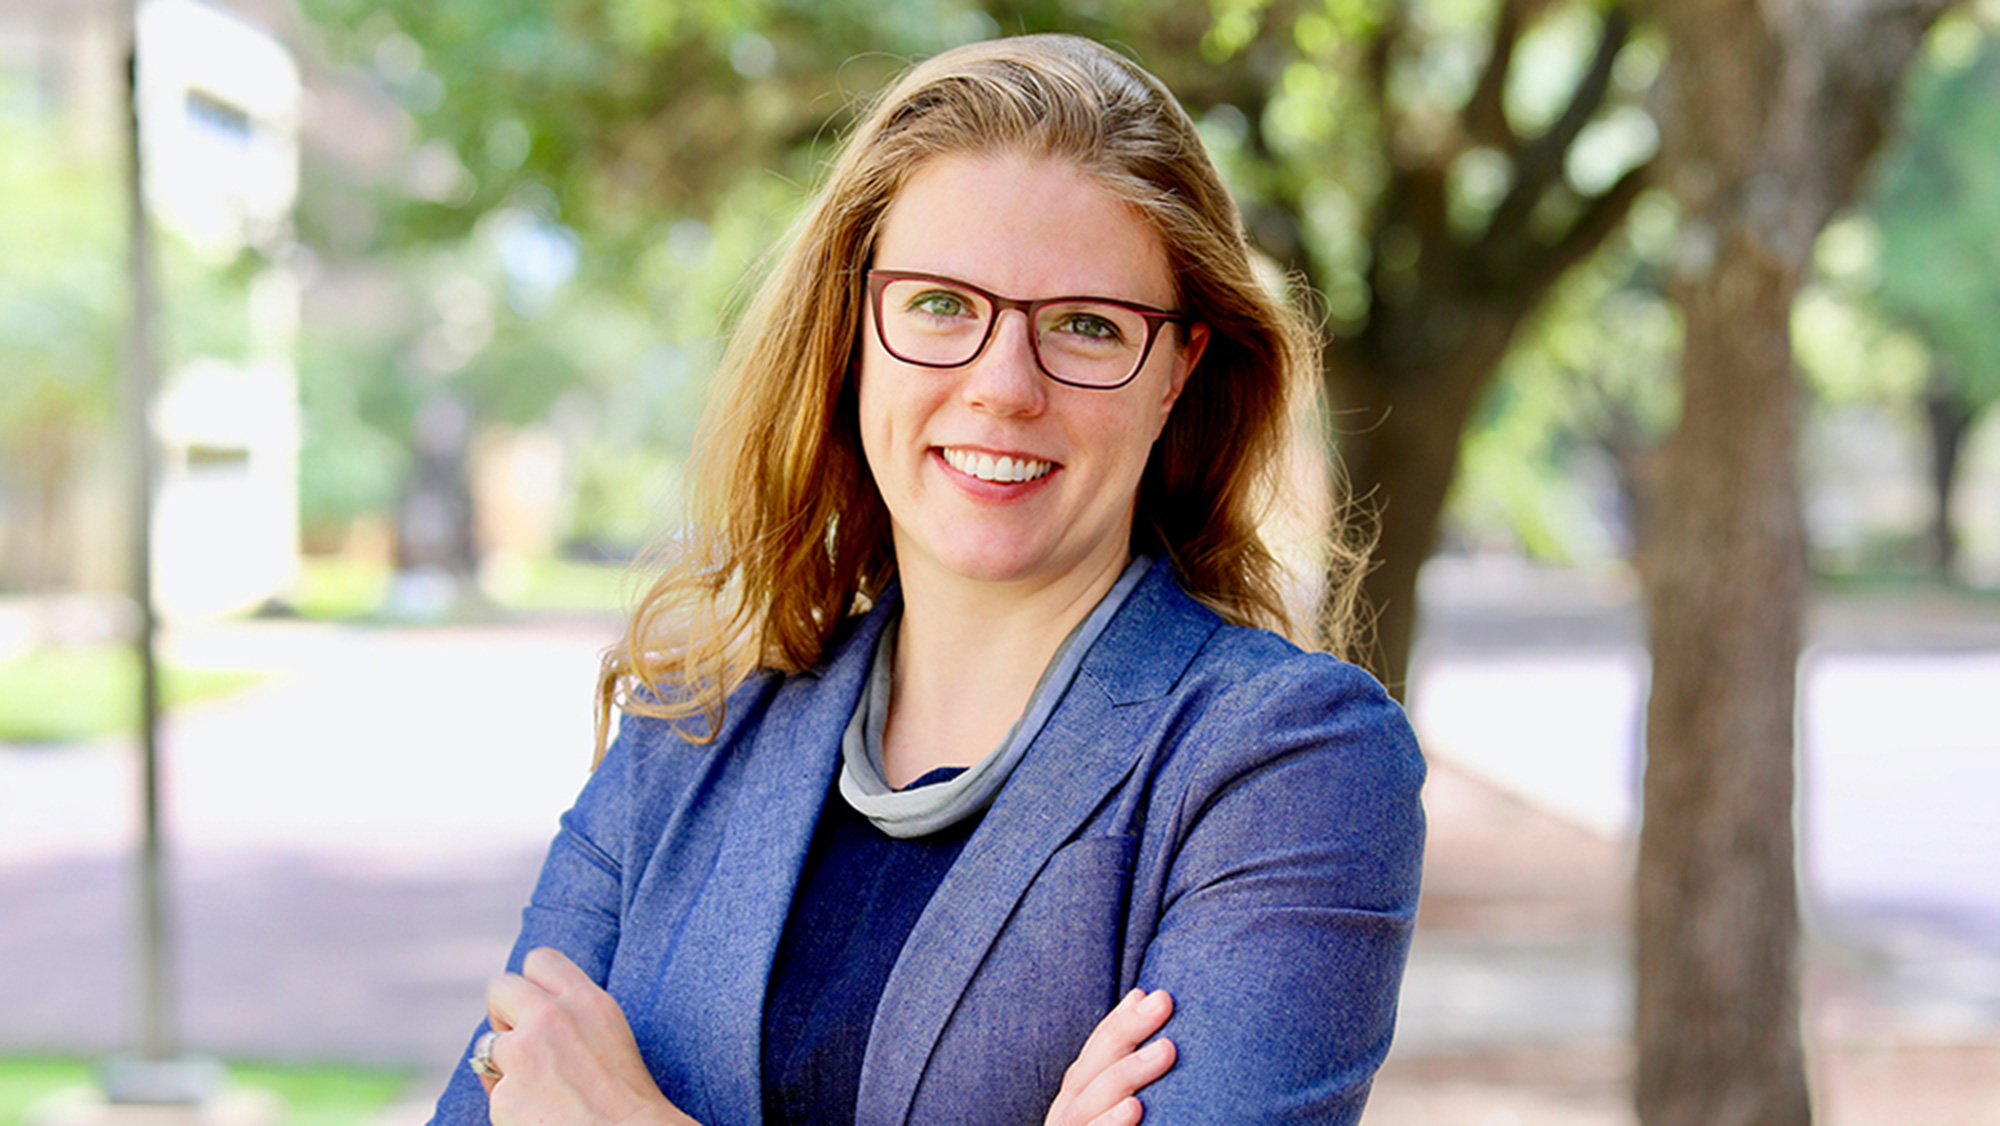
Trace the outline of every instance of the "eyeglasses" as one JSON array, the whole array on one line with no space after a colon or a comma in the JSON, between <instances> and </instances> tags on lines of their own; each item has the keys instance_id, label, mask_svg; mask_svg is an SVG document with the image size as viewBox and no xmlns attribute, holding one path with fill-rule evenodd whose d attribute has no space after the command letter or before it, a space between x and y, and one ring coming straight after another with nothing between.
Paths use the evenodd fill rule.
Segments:
<instances>
[{"instance_id":1,"label":"eyeglasses","mask_svg":"<svg viewBox=\"0 0 2000 1126\"><path fill-rule=\"evenodd\" d=\"M870 269L866 280L878 338L888 354L906 363L933 368L954 368L974 362L990 341L1000 312L1020 310L1033 328L1030 346L1041 372L1059 383L1091 389L1114 389L1132 381L1146 361L1162 325L1190 320L1182 314L1113 298L1072 296L1027 300L1002 297L964 281L918 272Z\"/></svg>"}]
</instances>

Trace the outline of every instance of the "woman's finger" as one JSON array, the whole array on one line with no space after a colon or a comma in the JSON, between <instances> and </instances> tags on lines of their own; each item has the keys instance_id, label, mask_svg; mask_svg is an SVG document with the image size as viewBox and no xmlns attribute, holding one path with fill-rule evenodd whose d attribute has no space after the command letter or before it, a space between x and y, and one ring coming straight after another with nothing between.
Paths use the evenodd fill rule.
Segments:
<instances>
[{"instance_id":1,"label":"woman's finger","mask_svg":"<svg viewBox=\"0 0 2000 1126\"><path fill-rule=\"evenodd\" d=\"M1091 1126L1132 1126L1143 1119L1143 1107L1136 1093L1168 1072L1177 1058L1177 1049L1171 1040L1160 1038L1115 1061L1095 1077L1079 1094L1073 1105L1071 1118L1087 1122Z\"/></svg>"},{"instance_id":2,"label":"woman's finger","mask_svg":"<svg viewBox=\"0 0 2000 1126\"><path fill-rule=\"evenodd\" d=\"M596 989L596 983L577 966L567 955L551 946L531 949L523 960L522 975L527 981L554 996L561 996L579 988Z\"/></svg>"},{"instance_id":3,"label":"woman's finger","mask_svg":"<svg viewBox=\"0 0 2000 1126\"><path fill-rule=\"evenodd\" d=\"M519 1025L531 1019L533 1014L550 1006L553 1000L546 991L518 974L504 973L489 980L485 996L490 1030L475 1041L474 1057L482 1055L488 1067L472 1067L489 1097L506 1071L503 1044Z\"/></svg>"},{"instance_id":4,"label":"woman's finger","mask_svg":"<svg viewBox=\"0 0 2000 1126\"><path fill-rule=\"evenodd\" d=\"M1173 1012L1172 997L1162 989L1148 993L1134 989L1100 1021L1065 1074L1060 1092L1047 1119L1056 1126L1126 1126L1138 1120L1143 1110L1133 1095L1171 1068L1175 1050L1170 1041L1145 1042L1162 1028Z\"/></svg>"},{"instance_id":5,"label":"woman's finger","mask_svg":"<svg viewBox=\"0 0 2000 1126\"><path fill-rule=\"evenodd\" d=\"M1148 1038L1158 1032L1172 1014L1172 998L1165 990L1145 991L1133 989L1095 1027L1065 1076L1063 1088L1068 1093L1079 1092L1115 1061L1131 1054Z\"/></svg>"},{"instance_id":6,"label":"woman's finger","mask_svg":"<svg viewBox=\"0 0 2000 1126\"><path fill-rule=\"evenodd\" d=\"M564 1007L563 999L570 996L585 997L601 992L598 986L564 954L552 947L537 947L524 956L521 973L503 973L490 980L485 993L489 1020L495 1030L504 1032L520 1026L553 1009Z\"/></svg>"},{"instance_id":7,"label":"woman's finger","mask_svg":"<svg viewBox=\"0 0 2000 1126\"><path fill-rule=\"evenodd\" d=\"M504 973L489 980L485 997L489 1022L496 1031L507 1032L529 1021L553 1003L550 993L519 974Z\"/></svg>"}]
</instances>

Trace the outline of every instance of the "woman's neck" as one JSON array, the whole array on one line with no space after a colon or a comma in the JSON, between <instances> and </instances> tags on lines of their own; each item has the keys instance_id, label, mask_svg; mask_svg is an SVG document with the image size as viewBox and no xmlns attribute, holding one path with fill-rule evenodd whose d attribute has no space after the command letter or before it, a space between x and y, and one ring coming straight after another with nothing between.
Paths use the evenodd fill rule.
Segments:
<instances>
[{"instance_id":1,"label":"woman's neck","mask_svg":"<svg viewBox=\"0 0 2000 1126\"><path fill-rule=\"evenodd\" d=\"M1064 640L1114 585L1129 559L1121 554L1105 564L1043 584L983 584L919 573L902 576L903 611L898 630L888 724L883 739L885 781L898 788L941 766L969 766L994 750L1024 711L1043 672Z\"/></svg>"}]
</instances>

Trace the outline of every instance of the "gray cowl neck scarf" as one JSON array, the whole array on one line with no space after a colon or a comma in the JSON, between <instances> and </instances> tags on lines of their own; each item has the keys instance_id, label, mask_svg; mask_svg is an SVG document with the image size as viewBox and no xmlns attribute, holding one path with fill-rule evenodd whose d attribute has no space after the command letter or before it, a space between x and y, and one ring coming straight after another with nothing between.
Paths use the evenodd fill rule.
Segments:
<instances>
[{"instance_id":1,"label":"gray cowl neck scarf","mask_svg":"<svg viewBox=\"0 0 2000 1126\"><path fill-rule=\"evenodd\" d=\"M1040 677L1023 714L1008 731L996 749L950 780L897 791L884 779L882 739L888 714L897 622L886 623L876 644L868 679L843 738L839 791L844 800L888 836L906 840L935 832L980 814L998 794L1074 679L1085 656L1152 564L1150 556L1136 556L1095 608L1067 636Z\"/></svg>"}]
</instances>

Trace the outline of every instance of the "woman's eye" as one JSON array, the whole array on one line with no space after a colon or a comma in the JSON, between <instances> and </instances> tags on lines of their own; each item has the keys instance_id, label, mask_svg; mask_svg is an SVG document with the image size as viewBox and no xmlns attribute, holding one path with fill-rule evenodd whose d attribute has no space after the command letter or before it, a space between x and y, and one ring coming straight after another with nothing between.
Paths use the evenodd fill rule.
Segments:
<instances>
[{"instance_id":1,"label":"woman's eye","mask_svg":"<svg viewBox=\"0 0 2000 1126\"><path fill-rule=\"evenodd\" d=\"M909 302L907 307L912 311L939 318L955 318L970 315L972 311L971 302L962 295L947 291L933 290L918 295Z\"/></svg>"},{"instance_id":2,"label":"woman's eye","mask_svg":"<svg viewBox=\"0 0 2000 1126\"><path fill-rule=\"evenodd\" d=\"M1099 315L1081 312L1072 312L1061 317L1053 326L1053 331L1075 337L1101 341L1118 341L1122 335L1117 325L1109 319Z\"/></svg>"}]
</instances>

